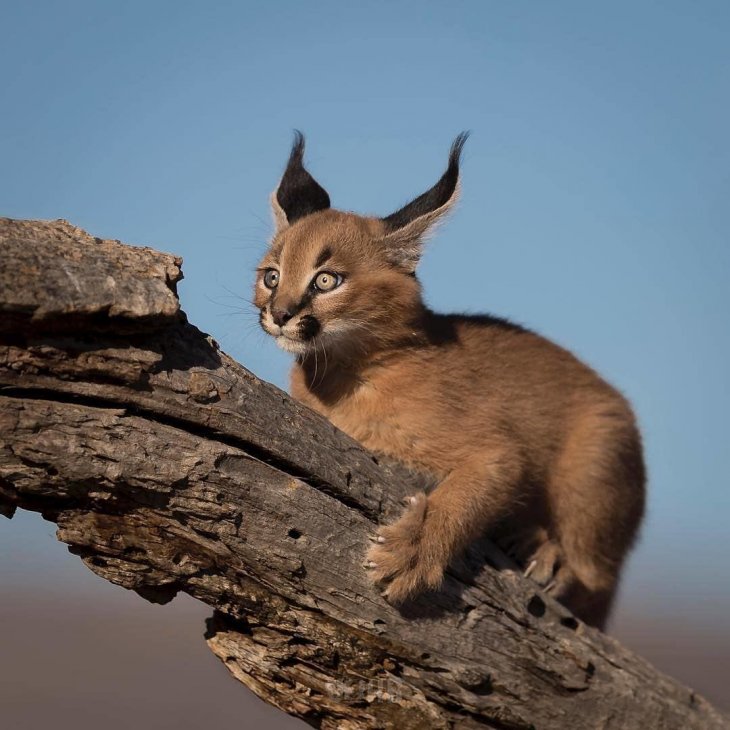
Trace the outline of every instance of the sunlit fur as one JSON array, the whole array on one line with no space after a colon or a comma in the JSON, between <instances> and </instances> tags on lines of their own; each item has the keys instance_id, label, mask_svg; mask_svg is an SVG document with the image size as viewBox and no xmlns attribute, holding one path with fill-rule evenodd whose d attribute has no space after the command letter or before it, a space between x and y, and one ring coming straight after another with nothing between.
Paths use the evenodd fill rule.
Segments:
<instances>
[{"instance_id":1,"label":"sunlit fur","mask_svg":"<svg viewBox=\"0 0 730 730\"><path fill-rule=\"evenodd\" d=\"M453 205L457 188L447 203L398 231L389 230L384 220L325 208L289 223L273 198L278 230L260 265L254 300L261 313L261 325L284 348L297 355L291 374L292 394L373 451L385 453L430 476L439 484L427 495L415 495L400 520L382 530L367 559L373 579L385 585L388 599L398 603L440 585L446 565L474 538L485 531L506 546L532 577L588 623L604 626L626 554L634 540L644 507L644 472L640 438L630 406L620 394L567 351L536 334L495 318L434 314L424 304L412 263L425 231ZM311 282L320 270L342 275L342 284L331 292L311 293ZM270 267L279 271L280 281L274 292L264 287L263 272ZM271 308L297 311L283 327L273 323ZM301 331L305 318L315 318L320 327L313 337Z\"/></svg>"}]
</instances>

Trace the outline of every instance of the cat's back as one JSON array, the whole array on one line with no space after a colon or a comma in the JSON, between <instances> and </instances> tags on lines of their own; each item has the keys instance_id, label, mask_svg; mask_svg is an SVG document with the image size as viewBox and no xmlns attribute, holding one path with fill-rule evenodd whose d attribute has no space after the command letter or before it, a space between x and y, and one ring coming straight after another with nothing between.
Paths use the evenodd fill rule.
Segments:
<instances>
[{"instance_id":1,"label":"cat's back","mask_svg":"<svg viewBox=\"0 0 730 730\"><path fill-rule=\"evenodd\" d=\"M431 428L445 420L466 430L508 425L531 441L530 433L545 440L551 431L557 436L571 417L590 411L607 409L631 416L630 408L623 396L571 352L537 333L504 319L487 315L432 315L428 326L429 344L403 350L368 370L364 397L379 404L379 412L407 411L411 414L411 423L421 419Z\"/></svg>"},{"instance_id":2,"label":"cat's back","mask_svg":"<svg viewBox=\"0 0 730 730\"><path fill-rule=\"evenodd\" d=\"M597 373L568 350L543 336L510 320L487 314L472 315L466 314L439 315L431 313L428 320L428 345L403 351L392 365L394 371L402 370L405 378L418 372L422 379L434 378L434 384L445 381L452 386L457 383L467 392L476 389L498 395L501 391L514 404L526 397L536 397L541 390L553 391L563 389L570 392L584 388L613 391Z\"/></svg>"}]
</instances>

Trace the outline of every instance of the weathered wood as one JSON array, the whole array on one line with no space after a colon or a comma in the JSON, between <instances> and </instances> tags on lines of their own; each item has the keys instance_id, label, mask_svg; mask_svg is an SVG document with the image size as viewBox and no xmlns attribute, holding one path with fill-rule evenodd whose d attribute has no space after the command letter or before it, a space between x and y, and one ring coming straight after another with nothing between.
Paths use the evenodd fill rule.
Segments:
<instances>
[{"instance_id":1,"label":"weathered wood","mask_svg":"<svg viewBox=\"0 0 730 730\"><path fill-rule=\"evenodd\" d=\"M178 307L174 284L181 278L179 258L96 239L64 222L23 222L0 219L0 510L9 517L17 507L38 511L58 524L58 535L96 574L163 604L181 590L216 608L207 630L208 644L238 679L267 701L322 728L417 728L478 727L515 728L729 728L730 722L702 698L668 678L606 636L587 627L509 567L496 549L484 540L450 568L444 588L399 610L388 605L368 582L361 563L373 526L396 515L401 497L420 486L417 477L368 453L326 421L226 357L213 340L188 324Z\"/></svg>"}]
</instances>

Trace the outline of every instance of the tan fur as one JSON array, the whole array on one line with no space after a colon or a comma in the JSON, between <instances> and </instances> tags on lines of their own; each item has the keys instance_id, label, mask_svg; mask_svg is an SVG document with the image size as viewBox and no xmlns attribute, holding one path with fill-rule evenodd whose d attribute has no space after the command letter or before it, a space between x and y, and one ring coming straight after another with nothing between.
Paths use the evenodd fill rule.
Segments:
<instances>
[{"instance_id":1,"label":"tan fur","mask_svg":"<svg viewBox=\"0 0 730 730\"><path fill-rule=\"evenodd\" d=\"M416 234L399 239L378 219L327 209L306 216L290 225L281 224L259 270L254 301L261 311L262 326L285 348L298 354L291 375L291 393L370 449L393 457L439 482L429 494L415 495L398 521L382 529L367 559L374 579L387 585L386 596L397 603L441 584L446 565L474 538L486 532L505 545L535 579L588 623L604 626L625 556L636 535L644 508L644 471L639 433L630 406L618 392L570 353L538 335L494 321L436 315L424 306L419 283L411 273L418 256L412 252L434 216ZM343 275L341 287L314 295L283 328L272 323L271 308L301 302L313 278L321 270ZM323 329L311 340L300 339L297 328L305 316L316 317ZM281 277L274 293L263 285L263 270L274 267ZM326 247L332 257L317 269L315 262Z\"/></svg>"}]
</instances>

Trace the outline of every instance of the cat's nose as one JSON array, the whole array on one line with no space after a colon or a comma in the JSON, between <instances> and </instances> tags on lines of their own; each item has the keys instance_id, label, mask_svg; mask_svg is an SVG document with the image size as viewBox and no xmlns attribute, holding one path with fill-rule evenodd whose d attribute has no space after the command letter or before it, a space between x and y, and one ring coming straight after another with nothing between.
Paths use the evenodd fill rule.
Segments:
<instances>
[{"instance_id":1,"label":"cat's nose","mask_svg":"<svg viewBox=\"0 0 730 730\"><path fill-rule=\"evenodd\" d=\"M288 309L283 309L275 308L271 310L272 318L275 324L281 327L285 325L293 316L293 312Z\"/></svg>"}]
</instances>

